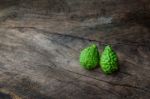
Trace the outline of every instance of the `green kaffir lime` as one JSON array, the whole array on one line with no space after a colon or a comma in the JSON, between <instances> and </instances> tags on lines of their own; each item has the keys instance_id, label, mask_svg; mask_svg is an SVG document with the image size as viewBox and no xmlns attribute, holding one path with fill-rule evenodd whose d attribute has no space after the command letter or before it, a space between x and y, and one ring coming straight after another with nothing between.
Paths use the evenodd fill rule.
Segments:
<instances>
[{"instance_id":1,"label":"green kaffir lime","mask_svg":"<svg viewBox=\"0 0 150 99\"><path fill-rule=\"evenodd\" d=\"M114 72L118 70L118 59L117 54L113 51L111 46L108 45L108 47L107 45L101 55L100 62L101 67L102 71L106 74L112 74Z\"/></svg>"},{"instance_id":2,"label":"green kaffir lime","mask_svg":"<svg viewBox=\"0 0 150 99\"><path fill-rule=\"evenodd\" d=\"M86 69L92 69L96 68L97 65L98 67L99 61L99 54L97 46L94 44L92 44L92 45L82 50L80 54L80 63L82 66L83 67Z\"/></svg>"}]
</instances>

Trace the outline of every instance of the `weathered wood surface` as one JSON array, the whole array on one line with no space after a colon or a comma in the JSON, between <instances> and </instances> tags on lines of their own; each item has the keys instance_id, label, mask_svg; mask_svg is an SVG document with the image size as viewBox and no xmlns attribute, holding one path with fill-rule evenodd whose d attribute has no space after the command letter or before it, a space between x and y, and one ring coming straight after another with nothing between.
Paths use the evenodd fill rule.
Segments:
<instances>
[{"instance_id":1,"label":"weathered wood surface","mask_svg":"<svg viewBox=\"0 0 150 99\"><path fill-rule=\"evenodd\" d=\"M103 0L95 1L90 0L84 1L80 0L74 1L76 0L62 0L60 3L60 0L0 0L0 15L0 99L73 99L149 99L150 95L150 35L149 27L150 17L148 12L149 11L149 4L148 0L135 2L138 0L118 0L118 2L115 0ZM99 68L92 71L88 71L80 67L78 59L79 59L80 50L92 43L96 43L98 45L101 52L106 44L111 44L117 53L119 58L120 66L120 70L115 74L108 76L104 75Z\"/></svg>"}]
</instances>

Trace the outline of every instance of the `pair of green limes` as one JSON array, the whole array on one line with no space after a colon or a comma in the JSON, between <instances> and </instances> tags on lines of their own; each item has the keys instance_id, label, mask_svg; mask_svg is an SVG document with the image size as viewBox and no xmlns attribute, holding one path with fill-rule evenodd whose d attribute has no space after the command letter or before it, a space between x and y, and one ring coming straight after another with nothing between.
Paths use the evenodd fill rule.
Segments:
<instances>
[{"instance_id":1,"label":"pair of green limes","mask_svg":"<svg viewBox=\"0 0 150 99\"><path fill-rule=\"evenodd\" d=\"M89 70L94 69L98 66L100 66L102 70L105 74L111 74L116 71L117 71L119 67L118 66L118 59L117 55L114 51L110 45L105 46L104 50L103 50L102 54L99 53L98 48L95 44L92 44L92 45L82 50L80 54L80 63L84 68Z\"/></svg>"}]
</instances>

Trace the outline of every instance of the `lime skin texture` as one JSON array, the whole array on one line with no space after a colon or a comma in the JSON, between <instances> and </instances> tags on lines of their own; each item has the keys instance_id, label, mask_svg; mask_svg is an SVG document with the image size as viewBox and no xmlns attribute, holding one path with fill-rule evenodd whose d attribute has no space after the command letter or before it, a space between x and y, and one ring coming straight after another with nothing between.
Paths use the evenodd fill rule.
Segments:
<instances>
[{"instance_id":1,"label":"lime skin texture","mask_svg":"<svg viewBox=\"0 0 150 99\"><path fill-rule=\"evenodd\" d=\"M96 68L99 64L99 52L97 46L94 44L93 44L88 47L82 50L80 54L80 60L79 58L80 62L80 65L84 68L90 70Z\"/></svg>"},{"instance_id":2,"label":"lime skin texture","mask_svg":"<svg viewBox=\"0 0 150 99\"><path fill-rule=\"evenodd\" d=\"M101 55L100 61L100 65L102 70L105 74L111 74L116 71L118 70L118 58L116 53L115 53L110 45L107 45L104 49L104 50Z\"/></svg>"}]
</instances>

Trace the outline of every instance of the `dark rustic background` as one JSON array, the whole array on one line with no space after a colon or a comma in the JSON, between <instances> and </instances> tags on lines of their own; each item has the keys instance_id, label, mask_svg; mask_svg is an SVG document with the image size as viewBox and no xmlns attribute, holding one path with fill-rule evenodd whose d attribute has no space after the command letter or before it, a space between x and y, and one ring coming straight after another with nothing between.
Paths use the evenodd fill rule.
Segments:
<instances>
[{"instance_id":1,"label":"dark rustic background","mask_svg":"<svg viewBox=\"0 0 150 99\"><path fill-rule=\"evenodd\" d=\"M0 0L0 99L149 99L150 97L150 0ZM106 44L111 44L118 55L120 64L120 70L115 74L107 76L103 74L99 68L92 71L88 71L81 68L78 62L80 51L91 43L95 43L98 45L101 52Z\"/></svg>"}]
</instances>

